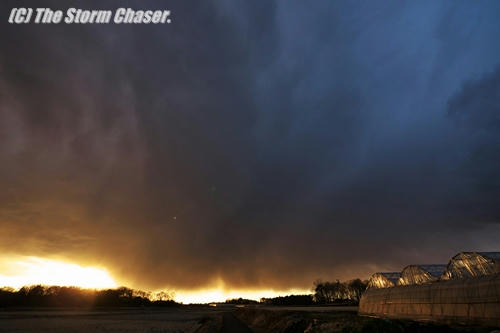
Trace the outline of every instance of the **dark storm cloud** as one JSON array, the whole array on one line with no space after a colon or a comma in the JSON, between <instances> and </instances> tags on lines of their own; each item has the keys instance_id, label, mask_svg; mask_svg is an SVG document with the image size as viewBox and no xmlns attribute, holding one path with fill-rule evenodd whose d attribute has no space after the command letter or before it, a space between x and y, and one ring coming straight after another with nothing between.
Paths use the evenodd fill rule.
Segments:
<instances>
[{"instance_id":1,"label":"dark storm cloud","mask_svg":"<svg viewBox=\"0 0 500 333\"><path fill-rule=\"evenodd\" d=\"M365 276L375 269L398 269L409 262L443 262L457 251L469 249L489 250L498 235L499 163L498 101L500 49L497 45L499 7L494 1L471 4L448 2L313 2L221 2L216 5L181 2L128 4L133 7L171 8L173 23L167 26L79 25L14 26L2 21L0 64L0 184L0 215L2 252L58 257L105 265L127 282L142 288L207 286L219 279L233 287L308 287L313 280ZM2 5L5 16L17 2ZM51 2L52 8L66 8L71 4ZM115 8L119 5L106 1L100 8Z\"/></svg>"}]
</instances>

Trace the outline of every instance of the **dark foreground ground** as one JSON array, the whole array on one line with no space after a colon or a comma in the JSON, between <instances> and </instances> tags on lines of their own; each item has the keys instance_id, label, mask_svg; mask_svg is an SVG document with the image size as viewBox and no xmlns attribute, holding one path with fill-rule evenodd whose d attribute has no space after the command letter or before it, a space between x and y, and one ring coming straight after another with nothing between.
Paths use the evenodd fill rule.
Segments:
<instances>
[{"instance_id":1,"label":"dark foreground ground","mask_svg":"<svg viewBox=\"0 0 500 333\"><path fill-rule=\"evenodd\" d=\"M84 310L65 310L61 309L45 310L10 310L0 310L0 332L38 332L42 333L91 332L128 332L132 333L141 332L157 333L178 332L208 333L215 332L229 332L233 333L246 332L266 332L286 333L305 332L309 333L320 332L342 332L346 333L369 332L393 333L400 332L492 332L495 328L477 328L453 327L403 321L387 320L357 316L357 309L353 307L259 307L248 308L228 307L202 307L186 306L181 308L158 309L151 308Z\"/></svg>"}]
</instances>

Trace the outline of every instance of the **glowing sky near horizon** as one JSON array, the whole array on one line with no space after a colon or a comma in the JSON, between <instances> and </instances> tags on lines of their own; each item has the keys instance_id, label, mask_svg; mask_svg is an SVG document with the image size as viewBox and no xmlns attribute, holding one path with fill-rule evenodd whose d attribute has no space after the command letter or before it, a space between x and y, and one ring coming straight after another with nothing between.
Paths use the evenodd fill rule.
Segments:
<instances>
[{"instance_id":1,"label":"glowing sky near horizon","mask_svg":"<svg viewBox=\"0 0 500 333\"><path fill-rule=\"evenodd\" d=\"M60 261L35 257L17 257L13 258L0 258L0 287L11 287L17 289L21 287L39 284L53 286L74 286L84 288L100 289L117 287L117 284L105 269L93 267L87 267Z\"/></svg>"},{"instance_id":2,"label":"glowing sky near horizon","mask_svg":"<svg viewBox=\"0 0 500 333\"><path fill-rule=\"evenodd\" d=\"M26 257L17 256L13 257L0 257L0 287L10 287L16 289L26 286L36 285L38 284L50 286L71 286L94 289L115 288L119 286L115 279L103 268L89 267L57 260L35 257ZM223 302L229 299L238 298L252 299L257 301L261 298L266 297L274 297L292 294L309 294L309 290L292 289L288 290L272 290L268 289L260 290L233 290L223 286L219 283L217 287L209 288L198 290L184 290L172 291L176 301L186 304L195 303Z\"/></svg>"},{"instance_id":3,"label":"glowing sky near horizon","mask_svg":"<svg viewBox=\"0 0 500 333\"><path fill-rule=\"evenodd\" d=\"M240 298L258 301L262 298L269 298L290 295L298 295L311 294L311 290L298 289L280 290L264 289L254 290L231 289L220 287L215 287L198 290L182 290L174 291L174 299L178 302L186 304L197 303L224 302L229 299L235 299Z\"/></svg>"},{"instance_id":4,"label":"glowing sky near horizon","mask_svg":"<svg viewBox=\"0 0 500 333\"><path fill-rule=\"evenodd\" d=\"M178 302L185 304L194 304L216 302L224 302L227 300L240 298L258 301L262 298L269 298L281 296L310 294L311 290L285 290L281 291L269 290L234 290L212 289L205 289L207 290L191 291L178 291L174 293L174 299Z\"/></svg>"}]
</instances>

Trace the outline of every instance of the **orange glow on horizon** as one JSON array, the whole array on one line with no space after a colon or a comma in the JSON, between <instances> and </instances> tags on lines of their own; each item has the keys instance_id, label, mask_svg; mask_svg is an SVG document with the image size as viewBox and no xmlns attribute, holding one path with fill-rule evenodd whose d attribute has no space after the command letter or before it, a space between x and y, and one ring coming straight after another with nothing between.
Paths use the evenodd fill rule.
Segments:
<instances>
[{"instance_id":1,"label":"orange glow on horizon","mask_svg":"<svg viewBox=\"0 0 500 333\"><path fill-rule=\"evenodd\" d=\"M77 287L94 289L113 288L118 287L115 281L105 269L92 267L84 267L76 264L60 261L35 257L14 257L12 258L0 258L0 287L10 287L18 289L24 286L35 285L73 286Z\"/></svg>"},{"instance_id":2,"label":"orange glow on horizon","mask_svg":"<svg viewBox=\"0 0 500 333\"><path fill-rule=\"evenodd\" d=\"M229 299L244 298L258 301L262 298L269 298L294 294L297 295L311 294L310 290L299 289L279 290L266 289L258 290L228 290L224 288L215 288L213 289L208 289L192 291L187 290L175 291L175 295L174 297L175 301L185 304L203 303L220 302L224 302Z\"/></svg>"},{"instance_id":3,"label":"orange glow on horizon","mask_svg":"<svg viewBox=\"0 0 500 333\"><path fill-rule=\"evenodd\" d=\"M119 285L111 275L104 268L86 267L73 263L31 256L14 256L12 257L0 257L0 287L10 287L18 289L24 286L38 285L57 286L70 286L93 289L117 288ZM268 298L296 294L310 294L311 290L299 289L280 290L266 289L232 289L224 284L220 279L212 287L196 290L182 289L184 290L166 289L173 292L174 300L184 304L222 302L231 299L244 298L258 301L262 298ZM135 286L127 286L133 288Z\"/></svg>"}]
</instances>

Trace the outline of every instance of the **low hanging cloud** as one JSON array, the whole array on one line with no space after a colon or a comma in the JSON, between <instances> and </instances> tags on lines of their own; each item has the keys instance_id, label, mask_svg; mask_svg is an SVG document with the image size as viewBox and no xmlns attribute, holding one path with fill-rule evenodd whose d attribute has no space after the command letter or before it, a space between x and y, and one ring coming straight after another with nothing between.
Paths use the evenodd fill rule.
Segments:
<instances>
[{"instance_id":1,"label":"low hanging cloud","mask_svg":"<svg viewBox=\"0 0 500 333\"><path fill-rule=\"evenodd\" d=\"M221 2L217 4L130 2L131 8L170 8L173 22L167 25L10 25L2 20L0 66L0 251L7 254L53 257L107 267L115 277L134 287L156 289L165 287L186 289L208 287L221 281L230 288L308 288L315 279L366 277L378 269L399 269L409 263L441 263L460 250L490 250L499 234L499 115L500 50L497 40L499 6L489 3L482 6L445 2L333 3L324 0L306 6L298 2ZM18 2L2 3L2 12L21 6ZM50 2L51 7L64 9L78 4ZM124 6L105 1L101 8Z\"/></svg>"}]
</instances>

